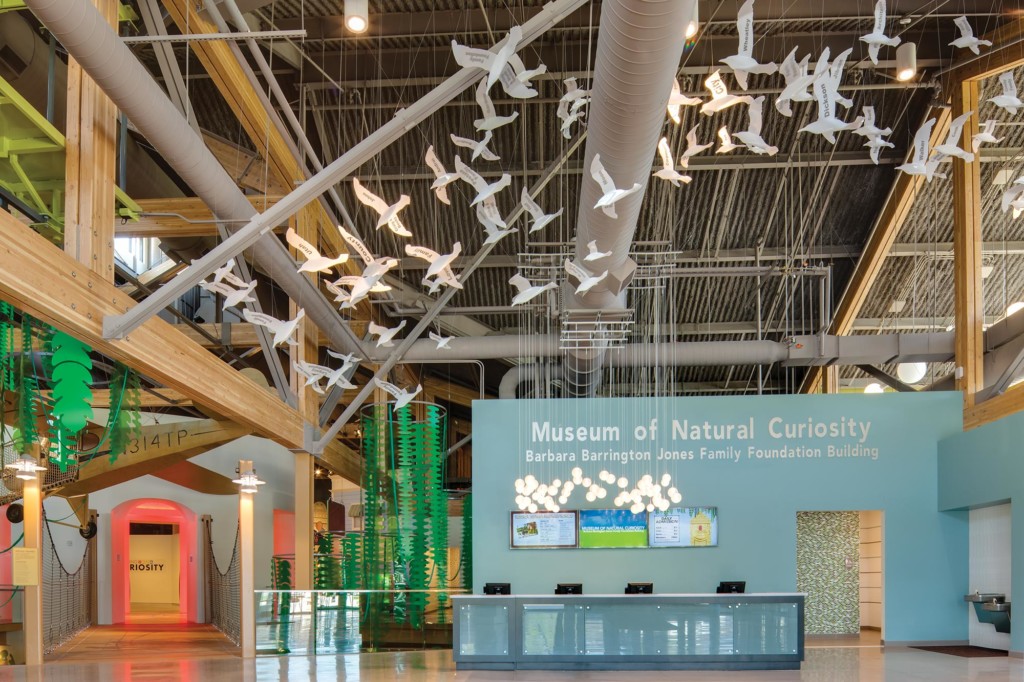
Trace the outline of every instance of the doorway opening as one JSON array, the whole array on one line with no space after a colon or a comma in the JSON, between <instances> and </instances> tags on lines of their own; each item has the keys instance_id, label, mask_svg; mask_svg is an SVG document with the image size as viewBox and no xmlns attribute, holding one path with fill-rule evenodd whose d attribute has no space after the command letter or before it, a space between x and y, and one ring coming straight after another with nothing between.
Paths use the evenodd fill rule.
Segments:
<instances>
[{"instance_id":1,"label":"doorway opening","mask_svg":"<svg viewBox=\"0 0 1024 682\"><path fill-rule=\"evenodd\" d=\"M147 498L128 501L114 508L111 513L111 546L112 586L111 617L113 624L132 623L199 623L197 518L195 513L183 505L164 499Z\"/></svg>"},{"instance_id":2,"label":"doorway opening","mask_svg":"<svg viewBox=\"0 0 1024 682\"><path fill-rule=\"evenodd\" d=\"M797 512L797 592L806 592L805 617L805 632L808 637L826 637L830 640L842 639L852 646L877 646L884 637L884 562L883 543L884 515L881 510L862 511L819 511Z\"/></svg>"}]
</instances>

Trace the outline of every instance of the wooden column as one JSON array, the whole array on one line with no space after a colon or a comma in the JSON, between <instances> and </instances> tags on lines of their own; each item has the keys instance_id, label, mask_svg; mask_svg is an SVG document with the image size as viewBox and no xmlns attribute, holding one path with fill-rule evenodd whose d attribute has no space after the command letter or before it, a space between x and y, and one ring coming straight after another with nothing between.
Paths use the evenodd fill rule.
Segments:
<instances>
[{"instance_id":1,"label":"wooden column","mask_svg":"<svg viewBox=\"0 0 1024 682\"><path fill-rule=\"evenodd\" d=\"M313 534L313 500L315 463L312 454L300 451L295 453L295 508L294 512L295 556L293 579L294 589L313 589L313 555L314 551ZM319 424L319 395L312 388L304 387L305 381L292 367L290 374L291 387L298 399L298 411L305 421L311 424ZM318 362L318 330L308 319L304 318L299 324L298 335L299 345L290 348L293 361ZM318 213L313 206L307 206L290 220L290 226L302 237L314 245L318 244ZM298 312L294 303L290 303L289 313L293 316ZM314 273L309 274L315 285L318 276Z\"/></svg>"},{"instance_id":2,"label":"wooden column","mask_svg":"<svg viewBox=\"0 0 1024 682\"><path fill-rule=\"evenodd\" d=\"M835 394L839 393L839 367L834 365L823 368L822 374L822 393L827 394Z\"/></svg>"},{"instance_id":3,"label":"wooden column","mask_svg":"<svg viewBox=\"0 0 1024 682\"><path fill-rule=\"evenodd\" d=\"M117 109L85 73L74 59L69 57L67 87L66 167L64 248L66 252L101 275L106 281L114 282L114 202L117 126ZM94 0L95 5L113 27L117 26L118 6L117 0Z\"/></svg>"},{"instance_id":4,"label":"wooden column","mask_svg":"<svg viewBox=\"0 0 1024 682\"><path fill-rule=\"evenodd\" d=\"M255 658L255 618L254 583L254 504L255 493L239 491L239 563L240 605L240 644L243 658ZM239 467L240 476L252 471L252 460L241 460Z\"/></svg>"},{"instance_id":5,"label":"wooden column","mask_svg":"<svg viewBox=\"0 0 1024 682\"><path fill-rule=\"evenodd\" d=\"M963 391L965 410L975 405L975 395L983 386L983 322L984 314L981 269L981 250L982 244L981 217L980 160L969 163L954 157L953 162L953 226L955 326L955 365L956 389ZM970 149L972 136L978 132L979 81L974 80L956 83L952 95L952 116L956 117L969 111L975 112L963 127L961 138L958 143L962 148Z\"/></svg>"},{"instance_id":6,"label":"wooden column","mask_svg":"<svg viewBox=\"0 0 1024 682\"><path fill-rule=\"evenodd\" d=\"M24 511L23 526L24 537L23 546L25 550L35 550L35 585L24 585L23 604L23 624L25 644L25 663L30 666L43 664L43 621L42 584L42 505L41 482L38 474L29 480L24 481L22 502Z\"/></svg>"}]
</instances>

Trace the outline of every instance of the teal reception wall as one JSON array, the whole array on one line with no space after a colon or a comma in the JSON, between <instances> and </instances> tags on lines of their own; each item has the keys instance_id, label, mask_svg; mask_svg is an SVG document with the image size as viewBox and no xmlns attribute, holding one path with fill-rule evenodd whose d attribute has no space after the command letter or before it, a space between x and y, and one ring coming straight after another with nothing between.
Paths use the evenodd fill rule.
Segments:
<instances>
[{"instance_id":1,"label":"teal reception wall","mask_svg":"<svg viewBox=\"0 0 1024 682\"><path fill-rule=\"evenodd\" d=\"M940 510L964 510L1011 502L1011 595L1024 595L1024 446L1024 413L1017 413L987 425L944 439L939 446L938 502ZM1024 628L1014 626L1010 634L1011 651L1024 652ZM988 588L971 585L965 591Z\"/></svg>"},{"instance_id":2,"label":"teal reception wall","mask_svg":"<svg viewBox=\"0 0 1024 682\"><path fill-rule=\"evenodd\" d=\"M480 592L484 582L511 582L514 594L550 594L557 582L583 582L586 594L621 593L627 581L652 581L658 593L712 593L720 580L746 580L749 592L796 592L796 511L884 510L885 634L886 641L966 641L967 619L961 599L968 581L967 512L937 510L937 441L961 431L962 405L959 393L922 394L629 399L478 401L473 406L474 459L473 476L474 591ZM516 508L514 480L531 473L543 482L569 478L577 465L595 482L602 469L634 481L645 472L657 478L668 472L684 498L679 506L717 506L719 546L708 548L511 550L509 512ZM578 487L565 509L612 508L617 486L608 486L608 497L588 503Z\"/></svg>"}]
</instances>

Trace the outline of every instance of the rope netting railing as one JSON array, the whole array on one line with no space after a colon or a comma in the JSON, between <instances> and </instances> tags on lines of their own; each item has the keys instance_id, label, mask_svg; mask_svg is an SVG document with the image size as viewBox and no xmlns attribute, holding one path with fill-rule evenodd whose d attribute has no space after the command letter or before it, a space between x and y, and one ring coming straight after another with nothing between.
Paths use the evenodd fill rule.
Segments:
<instances>
[{"instance_id":1,"label":"rope netting railing","mask_svg":"<svg viewBox=\"0 0 1024 682\"><path fill-rule=\"evenodd\" d=\"M79 565L70 572L59 556L44 511L43 518L42 564L43 630L43 653L49 653L91 624L91 609L93 582L90 567L90 553L93 543L87 543Z\"/></svg>"},{"instance_id":2,"label":"rope netting railing","mask_svg":"<svg viewBox=\"0 0 1024 682\"><path fill-rule=\"evenodd\" d=\"M207 582L210 596L208 602L210 606L209 622L238 646L240 642L240 632L241 628L240 617L241 596L240 579L240 538L237 526L232 557L225 572L220 571L213 551L212 534L207 521L206 539L208 556L209 556Z\"/></svg>"}]
</instances>

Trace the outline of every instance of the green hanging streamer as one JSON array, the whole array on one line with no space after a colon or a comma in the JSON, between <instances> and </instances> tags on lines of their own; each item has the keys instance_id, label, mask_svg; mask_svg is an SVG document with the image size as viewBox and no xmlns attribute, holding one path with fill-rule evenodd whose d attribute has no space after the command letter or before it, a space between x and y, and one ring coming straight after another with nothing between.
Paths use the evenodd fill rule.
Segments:
<instances>
[{"instance_id":1,"label":"green hanging streamer","mask_svg":"<svg viewBox=\"0 0 1024 682\"><path fill-rule=\"evenodd\" d=\"M289 642L290 616L291 601L289 592L292 588L291 562L286 558L273 557L273 576L275 589L287 592L277 595L277 654L290 654Z\"/></svg>"},{"instance_id":2,"label":"green hanging streamer","mask_svg":"<svg viewBox=\"0 0 1024 682\"><path fill-rule=\"evenodd\" d=\"M473 588L473 572L472 568L473 562L472 539L473 535L472 492L466 494L463 500L462 521L463 519L462 534L461 567L463 579L463 587L470 592Z\"/></svg>"},{"instance_id":3,"label":"green hanging streamer","mask_svg":"<svg viewBox=\"0 0 1024 682\"><path fill-rule=\"evenodd\" d=\"M17 389L19 396L18 407L17 430L15 437L15 447L22 453L27 452L39 441L38 424L42 413L38 382L36 378L33 363L32 334L31 321L28 315L22 315L22 346L17 365L18 384Z\"/></svg>"},{"instance_id":4,"label":"green hanging streamer","mask_svg":"<svg viewBox=\"0 0 1024 682\"><path fill-rule=\"evenodd\" d=\"M0 383L5 391L14 391L16 386L16 377L14 361L15 350L14 345L14 310L10 304L0 301L0 353L4 354L0 362Z\"/></svg>"},{"instance_id":5,"label":"green hanging streamer","mask_svg":"<svg viewBox=\"0 0 1024 682\"><path fill-rule=\"evenodd\" d=\"M138 436L141 428L140 406L141 402L141 389L139 376L121 363L116 363L110 385L110 399L111 411L108 417L108 430L110 447L109 458L112 464L124 453L130 441Z\"/></svg>"}]
</instances>

